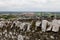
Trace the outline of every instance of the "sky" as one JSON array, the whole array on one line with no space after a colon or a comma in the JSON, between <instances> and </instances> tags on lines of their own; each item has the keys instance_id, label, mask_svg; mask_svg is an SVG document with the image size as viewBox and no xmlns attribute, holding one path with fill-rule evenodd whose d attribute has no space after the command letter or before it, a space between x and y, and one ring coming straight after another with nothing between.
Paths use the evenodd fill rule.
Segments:
<instances>
[{"instance_id":1,"label":"sky","mask_svg":"<svg viewBox=\"0 0 60 40\"><path fill-rule=\"evenodd\" d=\"M48 11L46 12L50 11L54 11L55 13L55 11L60 12L60 0L0 0L0 11Z\"/></svg>"}]
</instances>

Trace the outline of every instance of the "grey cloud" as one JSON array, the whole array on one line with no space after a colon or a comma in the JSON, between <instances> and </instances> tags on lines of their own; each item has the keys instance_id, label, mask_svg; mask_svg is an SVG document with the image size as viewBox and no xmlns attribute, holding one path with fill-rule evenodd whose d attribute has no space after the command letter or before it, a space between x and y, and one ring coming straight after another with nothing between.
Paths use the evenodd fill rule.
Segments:
<instances>
[{"instance_id":1,"label":"grey cloud","mask_svg":"<svg viewBox=\"0 0 60 40\"><path fill-rule=\"evenodd\" d=\"M12 10L25 11L60 11L60 0L0 0L0 12L2 10L3 12L3 10L7 11L8 10Z\"/></svg>"}]
</instances>

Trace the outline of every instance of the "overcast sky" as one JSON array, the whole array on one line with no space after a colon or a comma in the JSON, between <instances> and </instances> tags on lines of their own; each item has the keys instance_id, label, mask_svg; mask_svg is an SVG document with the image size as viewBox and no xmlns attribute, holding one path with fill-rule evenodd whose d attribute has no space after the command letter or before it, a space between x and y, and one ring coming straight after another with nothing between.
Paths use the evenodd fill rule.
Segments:
<instances>
[{"instance_id":1,"label":"overcast sky","mask_svg":"<svg viewBox=\"0 0 60 40\"><path fill-rule=\"evenodd\" d=\"M0 0L0 11L60 11L60 0Z\"/></svg>"}]
</instances>

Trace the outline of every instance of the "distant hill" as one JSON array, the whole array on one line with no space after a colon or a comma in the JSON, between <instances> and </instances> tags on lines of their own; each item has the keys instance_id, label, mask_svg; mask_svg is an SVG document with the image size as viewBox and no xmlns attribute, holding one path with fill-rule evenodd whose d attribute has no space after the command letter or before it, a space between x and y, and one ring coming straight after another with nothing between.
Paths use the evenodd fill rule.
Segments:
<instances>
[{"instance_id":1,"label":"distant hill","mask_svg":"<svg viewBox=\"0 0 60 40\"><path fill-rule=\"evenodd\" d=\"M27 13L27 14L30 13L28 14L33 13L37 15L45 14L43 15L52 14L60 14L60 12L0 12L0 14L12 14L16 15L19 14L17 15Z\"/></svg>"}]
</instances>

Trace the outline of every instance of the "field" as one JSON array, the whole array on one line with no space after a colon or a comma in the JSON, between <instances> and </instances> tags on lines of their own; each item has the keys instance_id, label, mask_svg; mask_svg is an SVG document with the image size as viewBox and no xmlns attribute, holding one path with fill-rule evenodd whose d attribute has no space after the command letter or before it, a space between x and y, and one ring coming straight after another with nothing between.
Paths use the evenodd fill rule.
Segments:
<instances>
[{"instance_id":1,"label":"field","mask_svg":"<svg viewBox=\"0 0 60 40\"><path fill-rule=\"evenodd\" d=\"M37 17L35 16L40 17L45 16L49 17L53 15L59 18L60 18L60 12L0 12L0 18L11 19L9 18L14 18L25 17ZM27 14L28 14L28 15L27 16ZM30 15L29 16L29 14L30 14ZM31 16L31 15L32 15L33 16Z\"/></svg>"}]
</instances>

